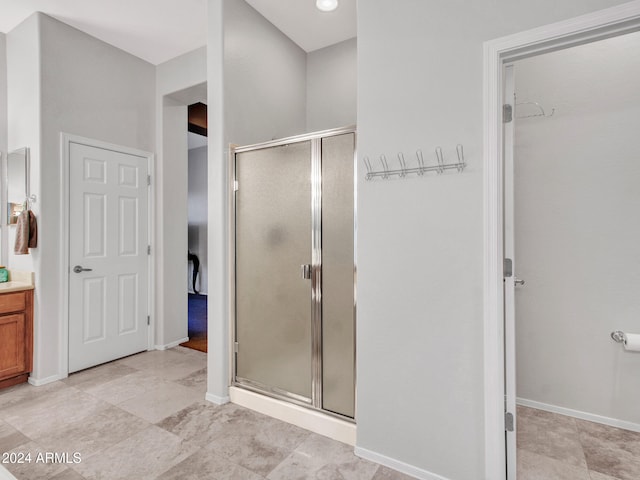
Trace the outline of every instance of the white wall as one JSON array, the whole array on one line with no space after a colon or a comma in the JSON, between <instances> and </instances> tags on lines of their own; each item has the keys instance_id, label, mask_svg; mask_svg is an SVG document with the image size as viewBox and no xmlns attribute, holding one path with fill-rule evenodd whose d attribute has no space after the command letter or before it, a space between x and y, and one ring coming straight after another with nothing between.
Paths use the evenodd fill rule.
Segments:
<instances>
[{"instance_id":1,"label":"white wall","mask_svg":"<svg viewBox=\"0 0 640 480\"><path fill-rule=\"evenodd\" d=\"M526 285L516 291L517 345L517 395L526 399L640 424L640 412L637 407L640 393L640 354L626 352L609 337L614 330L640 333L640 215L640 140L637 135L640 114L640 32L529 59L515 63L517 101L539 101L548 112L553 106L557 110L552 118L516 119L515 177L516 225L516 264L518 277L526 279ZM515 116L536 113L532 107L519 106Z\"/></svg>"},{"instance_id":2,"label":"white wall","mask_svg":"<svg viewBox=\"0 0 640 480\"><path fill-rule=\"evenodd\" d=\"M306 132L306 53L243 0L224 0L224 55L225 115L226 138L230 144L245 145L299 134Z\"/></svg>"},{"instance_id":3,"label":"white wall","mask_svg":"<svg viewBox=\"0 0 640 480\"><path fill-rule=\"evenodd\" d=\"M307 91L306 102L307 106L306 127L309 132L356 124L357 96L357 39L353 38L334 45L307 53Z\"/></svg>"},{"instance_id":4,"label":"white wall","mask_svg":"<svg viewBox=\"0 0 640 480\"><path fill-rule=\"evenodd\" d=\"M208 207L208 190L207 186L208 178L208 150L205 146L189 150L188 159L188 247L190 252L198 256L200 263L200 267L196 283L196 287L200 294L206 295L208 291L208 257L207 253ZM189 270L188 285L192 289L192 272L193 264Z\"/></svg>"},{"instance_id":5,"label":"white wall","mask_svg":"<svg viewBox=\"0 0 640 480\"><path fill-rule=\"evenodd\" d=\"M28 258L11 257L10 266L21 269L29 261L36 278L34 371L31 377L38 382L62 374L59 362L61 333L60 300L63 287L60 283L60 133L64 132L149 151L154 149L154 66L102 42L43 14L35 14L8 34L9 106L9 149L28 145L31 150L31 190L39 197L33 208L38 220L38 246Z\"/></svg>"},{"instance_id":6,"label":"white wall","mask_svg":"<svg viewBox=\"0 0 640 480\"><path fill-rule=\"evenodd\" d=\"M187 233L188 229L187 214L188 207L187 198L188 180L187 103L206 102L207 98L192 98L192 94L202 91L201 84L207 81L207 69L206 48L204 47L158 65L156 69L156 124L157 146L156 179L154 183L156 190L156 267L157 286L155 312L157 329L156 336L156 345L162 347L186 339L188 332L188 314L187 293L184 280L187 276Z\"/></svg>"},{"instance_id":7,"label":"white wall","mask_svg":"<svg viewBox=\"0 0 640 480\"><path fill-rule=\"evenodd\" d=\"M515 2L504 0L425 2L418 0L369 0L358 4L358 155L376 157L383 153L392 159L401 150L408 157L421 147L427 155L439 144L447 156L455 155L455 145L462 142L469 167L463 173L402 180L366 182L361 171L358 180L358 241L357 395L358 453L381 455L422 470L457 480L476 480L484 477L482 260L483 256L482 167L482 43L492 39L624 2L614 0Z\"/></svg>"}]
</instances>

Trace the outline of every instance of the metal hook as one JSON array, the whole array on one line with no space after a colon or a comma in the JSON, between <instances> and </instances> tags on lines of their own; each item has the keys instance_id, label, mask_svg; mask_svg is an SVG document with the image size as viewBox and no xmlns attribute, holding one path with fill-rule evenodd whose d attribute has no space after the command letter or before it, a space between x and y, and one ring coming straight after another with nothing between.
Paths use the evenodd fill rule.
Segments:
<instances>
[{"instance_id":1,"label":"metal hook","mask_svg":"<svg viewBox=\"0 0 640 480\"><path fill-rule=\"evenodd\" d=\"M400 177L405 177L406 175L406 164L403 153L401 152L399 153L398 154L398 158L400 165L401 172L399 173Z\"/></svg>"},{"instance_id":2,"label":"metal hook","mask_svg":"<svg viewBox=\"0 0 640 480\"><path fill-rule=\"evenodd\" d=\"M383 168L383 173L382 178L387 179L389 175L389 170L387 160L385 155L383 153L380 157L380 160L382 164Z\"/></svg>"},{"instance_id":3,"label":"metal hook","mask_svg":"<svg viewBox=\"0 0 640 480\"><path fill-rule=\"evenodd\" d=\"M369 157L365 156L364 158L363 156L363 161L367 170L367 173L365 177L366 180L371 180L372 178L373 169L372 169Z\"/></svg>"},{"instance_id":4,"label":"metal hook","mask_svg":"<svg viewBox=\"0 0 640 480\"><path fill-rule=\"evenodd\" d=\"M423 154L421 150L416 150L416 154L418 161L418 175L422 176L424 174L425 170L424 171L425 168Z\"/></svg>"},{"instance_id":5,"label":"metal hook","mask_svg":"<svg viewBox=\"0 0 640 480\"><path fill-rule=\"evenodd\" d=\"M464 156L463 145L459 143L456 147L456 152L458 157L458 161L457 168L458 172L462 172L462 171L466 165L465 162Z\"/></svg>"},{"instance_id":6,"label":"metal hook","mask_svg":"<svg viewBox=\"0 0 640 480\"><path fill-rule=\"evenodd\" d=\"M438 166L437 173L440 174L444 172L444 159L441 147L437 146L435 150Z\"/></svg>"}]
</instances>

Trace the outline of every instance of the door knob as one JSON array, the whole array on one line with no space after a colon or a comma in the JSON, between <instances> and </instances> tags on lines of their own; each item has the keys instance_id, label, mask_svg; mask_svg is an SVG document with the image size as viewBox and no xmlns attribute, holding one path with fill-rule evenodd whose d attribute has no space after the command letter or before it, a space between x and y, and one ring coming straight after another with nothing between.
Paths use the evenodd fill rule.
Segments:
<instances>
[{"instance_id":1,"label":"door knob","mask_svg":"<svg viewBox=\"0 0 640 480\"><path fill-rule=\"evenodd\" d=\"M301 274L303 279L311 279L312 273L312 268L310 264L305 264L301 265Z\"/></svg>"},{"instance_id":2,"label":"door knob","mask_svg":"<svg viewBox=\"0 0 640 480\"><path fill-rule=\"evenodd\" d=\"M517 285L524 286L525 284L525 280L518 279L516 276L514 279L514 284Z\"/></svg>"},{"instance_id":3,"label":"door knob","mask_svg":"<svg viewBox=\"0 0 640 480\"><path fill-rule=\"evenodd\" d=\"M73 272L78 273L80 273L84 271L92 271L92 269L88 268L83 268L82 266L78 265L77 265L73 268Z\"/></svg>"}]
</instances>

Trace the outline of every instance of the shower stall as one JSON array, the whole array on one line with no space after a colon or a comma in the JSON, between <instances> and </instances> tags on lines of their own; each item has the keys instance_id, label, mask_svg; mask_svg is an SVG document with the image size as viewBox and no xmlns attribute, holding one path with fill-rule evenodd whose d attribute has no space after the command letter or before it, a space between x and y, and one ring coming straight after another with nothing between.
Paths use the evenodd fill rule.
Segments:
<instances>
[{"instance_id":1,"label":"shower stall","mask_svg":"<svg viewBox=\"0 0 640 480\"><path fill-rule=\"evenodd\" d=\"M355 417L355 204L355 128L343 128L231 149L234 182L235 258L235 310L233 366L233 385L239 387L347 419Z\"/></svg>"}]
</instances>

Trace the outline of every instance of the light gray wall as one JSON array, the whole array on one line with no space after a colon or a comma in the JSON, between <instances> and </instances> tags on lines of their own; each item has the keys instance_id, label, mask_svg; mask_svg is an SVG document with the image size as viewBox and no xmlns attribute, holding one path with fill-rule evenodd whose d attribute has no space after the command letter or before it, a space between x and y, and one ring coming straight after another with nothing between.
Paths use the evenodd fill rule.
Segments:
<instances>
[{"instance_id":1,"label":"light gray wall","mask_svg":"<svg viewBox=\"0 0 640 480\"><path fill-rule=\"evenodd\" d=\"M156 125L157 147L155 188L156 192L156 272L157 281L155 314L156 318L156 345L161 347L179 342L188 336L188 306L184 280L187 276L188 225L186 213L188 209L187 196L188 183L187 100L206 102L206 98L192 98L193 94L202 91L201 84L207 81L207 49L203 47L158 65L156 69ZM180 91L179 100L174 97Z\"/></svg>"},{"instance_id":2,"label":"light gray wall","mask_svg":"<svg viewBox=\"0 0 640 480\"><path fill-rule=\"evenodd\" d=\"M482 43L492 39L624 2L614 0L515 2L506 0L469 2L424 2L420 0L369 0L358 4L358 155L378 158L381 153L392 159L401 150L408 159L420 147L433 163L433 148L441 145L447 157L455 156L455 145L462 142L469 167L463 173L402 180L366 182L360 170L358 181L358 239L357 398L358 448L361 453L372 452L454 480L476 480L484 477L483 372L483 332L482 91Z\"/></svg>"},{"instance_id":3,"label":"light gray wall","mask_svg":"<svg viewBox=\"0 0 640 480\"><path fill-rule=\"evenodd\" d=\"M225 125L228 142L240 145L256 143L306 132L306 53L243 0L225 0L224 5L224 71L225 93Z\"/></svg>"},{"instance_id":4,"label":"light gray wall","mask_svg":"<svg viewBox=\"0 0 640 480\"><path fill-rule=\"evenodd\" d=\"M357 39L353 38L334 45L307 53L307 95L306 100L307 110L306 125L309 132L356 124L357 96Z\"/></svg>"},{"instance_id":5,"label":"light gray wall","mask_svg":"<svg viewBox=\"0 0 640 480\"><path fill-rule=\"evenodd\" d=\"M8 124L7 149L10 151L27 146L30 150L31 162L31 192L37 195L40 175L39 158L41 133L39 126L41 115L39 99L41 94L40 75L40 55L39 16L32 15L7 34L7 114ZM35 271L34 261L40 254L34 249L32 255L13 255L13 248L15 233L15 227L4 227L6 232L6 247L8 251L6 262L13 269ZM34 299L34 312L37 316L40 304L40 292L36 292ZM41 205L34 204L31 209L38 215ZM34 341L37 347L40 337L35 333ZM38 353L33 354L37 365ZM41 279L36 278L36 287Z\"/></svg>"},{"instance_id":6,"label":"light gray wall","mask_svg":"<svg viewBox=\"0 0 640 480\"><path fill-rule=\"evenodd\" d=\"M207 203L208 195L208 170L207 166L208 158L208 148L205 146L189 150L188 169L188 247L190 252L198 256L200 263L200 268L196 283L196 287L200 294L208 294L208 262L207 247L208 207ZM192 289L192 265L188 277L188 287Z\"/></svg>"},{"instance_id":7,"label":"light gray wall","mask_svg":"<svg viewBox=\"0 0 640 480\"><path fill-rule=\"evenodd\" d=\"M640 114L640 32L517 62L515 68L517 102L539 101L548 112L555 106L556 112L552 118L516 119L515 143L516 263L518 277L526 279L526 285L516 291L517 347L517 396L526 399L640 424L640 412L637 407L640 396L640 355L625 351L609 337L613 330L640 333L640 215L640 140L637 135ZM519 106L515 116L536 113L531 106Z\"/></svg>"},{"instance_id":8,"label":"light gray wall","mask_svg":"<svg viewBox=\"0 0 640 480\"><path fill-rule=\"evenodd\" d=\"M0 33L0 152L3 158L6 154L7 150L7 71L6 44L6 36L4 33Z\"/></svg>"},{"instance_id":9,"label":"light gray wall","mask_svg":"<svg viewBox=\"0 0 640 480\"><path fill-rule=\"evenodd\" d=\"M229 302L221 299L229 299L229 277L231 270L231 264L229 242L229 227L230 223L229 204L228 149L227 151L225 116L227 108L225 103L224 62L224 13L226 0L208 0L207 75L208 99L208 224L209 228L208 243L209 270L208 281L210 300L215 297L220 301L208 301L207 399L216 403L223 403L229 401L230 346L229 341Z\"/></svg>"},{"instance_id":10,"label":"light gray wall","mask_svg":"<svg viewBox=\"0 0 640 480\"><path fill-rule=\"evenodd\" d=\"M41 92L40 77L40 43L39 28L40 20L37 15L32 15L7 34L7 100L8 128L7 147L9 151L23 147L29 147L31 158L31 191L39 196L40 163L40 127L41 113L39 100ZM34 297L34 322L37 327L34 331L34 371L32 375L41 378L58 373L57 345L48 345L48 335L52 335L55 342L59 339L55 319L57 312L53 311L54 321L40 326L40 320L47 297L41 290L43 279L36 275ZM6 240L9 247L6 262L13 269L39 272L40 249L31 249L31 255L16 256L12 254L15 235L15 227L2 227L7 231ZM39 220L42 203L38 202L31 207Z\"/></svg>"},{"instance_id":11,"label":"light gray wall","mask_svg":"<svg viewBox=\"0 0 640 480\"><path fill-rule=\"evenodd\" d=\"M154 150L154 107L155 69L152 65L38 12L9 34L9 147L30 146L32 155L31 186L38 199L33 208L38 218L39 244L30 256L36 280L35 330L36 342L33 379L44 380L60 374L60 298L63 287L60 283L60 151L60 133L64 132L149 151ZM10 265L18 264L15 256Z\"/></svg>"},{"instance_id":12,"label":"light gray wall","mask_svg":"<svg viewBox=\"0 0 640 480\"><path fill-rule=\"evenodd\" d=\"M296 45L243 0L208 0L209 23L207 53L208 82L209 168L208 254L209 266L208 287L209 295L219 299L229 299L228 280L231 264L229 253L229 168L228 147L230 143L244 145L304 133L306 128L306 53ZM211 301L209 305L208 318L209 344L208 367L208 399L219 402L228 400L229 373L228 340L229 306L227 301Z\"/></svg>"},{"instance_id":13,"label":"light gray wall","mask_svg":"<svg viewBox=\"0 0 640 480\"><path fill-rule=\"evenodd\" d=\"M7 109L7 69L6 46L6 35L0 32L0 171L4 173L6 164L8 127L7 120L8 116ZM0 213L0 261L4 266L7 262L7 243L6 238L9 228L5 225L6 221L6 215L3 207ZM0 199L0 205L6 205L6 188L0 189L1 194Z\"/></svg>"}]
</instances>

